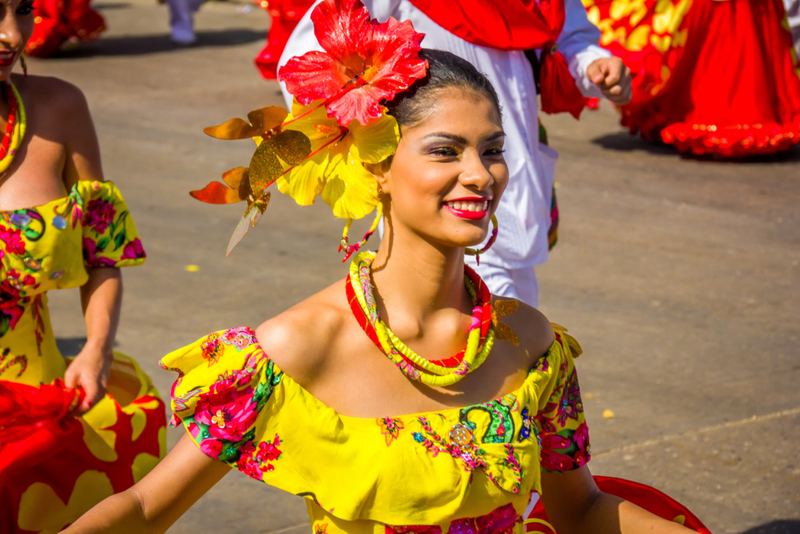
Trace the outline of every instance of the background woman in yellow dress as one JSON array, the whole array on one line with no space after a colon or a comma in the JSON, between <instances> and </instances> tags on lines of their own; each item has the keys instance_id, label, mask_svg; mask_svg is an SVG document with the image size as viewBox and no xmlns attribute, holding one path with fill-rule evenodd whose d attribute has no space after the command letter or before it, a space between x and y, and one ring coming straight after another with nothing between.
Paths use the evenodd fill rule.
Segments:
<instances>
[{"instance_id":1,"label":"background woman in yellow dress","mask_svg":"<svg viewBox=\"0 0 800 534\"><path fill-rule=\"evenodd\" d=\"M30 0L11 0L0 5L0 129L5 132L0 150L0 387L4 403L0 409L0 498L3 502L0 523L1 532L57 532L101 499L127 488L149 471L164 454L164 406L153 386L133 360L113 351L122 297L121 267L142 264L146 257L130 213L117 187L103 179L98 141L85 98L79 89L59 79L11 74L33 30L34 17ZM59 352L49 318L46 291L79 287L88 337L79 354L69 364Z\"/></svg>"}]
</instances>

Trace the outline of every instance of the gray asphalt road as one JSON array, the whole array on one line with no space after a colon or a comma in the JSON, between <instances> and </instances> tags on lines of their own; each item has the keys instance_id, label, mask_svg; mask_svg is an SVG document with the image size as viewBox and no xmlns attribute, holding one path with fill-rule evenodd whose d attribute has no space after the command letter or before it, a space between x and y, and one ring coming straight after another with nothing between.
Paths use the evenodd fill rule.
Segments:
<instances>
[{"instance_id":1,"label":"gray asphalt road","mask_svg":"<svg viewBox=\"0 0 800 534\"><path fill-rule=\"evenodd\" d=\"M732 163L681 158L668 148L634 139L621 130L609 105L596 112L586 112L579 123L568 117L545 117L552 144L560 153L557 182L562 217L561 240L548 263L540 268L541 307L551 320L569 327L586 351L579 364L594 449L593 472L651 483L691 507L715 533L800 533L800 356L797 346L800 333L800 149L758 161ZM277 192L263 220L227 260L224 256L227 241L242 211L240 207L213 207L194 201L187 194L233 167L246 164L253 149L249 142L220 142L202 135L202 128L281 101L276 83L262 81L251 62L262 45L269 20L264 12L236 2L206 4L198 16L199 45L180 49L169 43L166 8L145 0L112 0L97 4L111 28L103 39L55 59L29 62L31 72L65 78L85 90L99 131L107 179L117 182L127 197L149 255L146 266L125 271L126 296L118 349L136 357L165 395L174 376L157 367L159 357L213 330L242 325L254 326L344 275L336 248L341 227L324 204L299 210ZM169 531L174 534L194 532L269 533L308 531L304 502L232 472ZM51 295L54 327L64 347L75 347L85 335L75 290ZM171 446L181 436L175 429L168 434Z\"/></svg>"}]
</instances>

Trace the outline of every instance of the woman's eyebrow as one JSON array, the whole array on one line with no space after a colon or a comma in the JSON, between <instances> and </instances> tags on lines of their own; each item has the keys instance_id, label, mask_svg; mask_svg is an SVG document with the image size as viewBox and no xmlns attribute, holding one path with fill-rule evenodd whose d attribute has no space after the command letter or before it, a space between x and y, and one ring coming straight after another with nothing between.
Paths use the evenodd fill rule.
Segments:
<instances>
[{"instance_id":1,"label":"woman's eyebrow","mask_svg":"<svg viewBox=\"0 0 800 534\"><path fill-rule=\"evenodd\" d=\"M493 141L502 138L506 137L506 133L503 131L498 131L484 138L484 141Z\"/></svg>"},{"instance_id":2,"label":"woman's eyebrow","mask_svg":"<svg viewBox=\"0 0 800 534\"><path fill-rule=\"evenodd\" d=\"M426 139L434 137L441 138L453 141L460 144L467 144L467 140L462 137L457 135L440 132L436 132L427 135L422 138Z\"/></svg>"},{"instance_id":3,"label":"woman's eyebrow","mask_svg":"<svg viewBox=\"0 0 800 534\"><path fill-rule=\"evenodd\" d=\"M434 132L423 137L423 139L427 139L433 137L446 139L461 144L467 144L468 142L464 137L457 135L447 133L443 132ZM484 142L488 141L492 141L506 136L505 132L501 131L498 131L482 139Z\"/></svg>"}]
</instances>

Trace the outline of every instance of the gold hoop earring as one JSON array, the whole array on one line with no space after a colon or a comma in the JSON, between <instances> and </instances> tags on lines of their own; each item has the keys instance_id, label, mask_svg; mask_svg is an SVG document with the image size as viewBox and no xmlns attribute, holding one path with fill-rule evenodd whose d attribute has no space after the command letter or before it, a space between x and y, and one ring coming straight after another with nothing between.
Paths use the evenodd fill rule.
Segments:
<instances>
[{"instance_id":1,"label":"gold hoop earring","mask_svg":"<svg viewBox=\"0 0 800 534\"><path fill-rule=\"evenodd\" d=\"M490 238L487 243L483 248L479 249L465 248L465 254L477 257L476 258L476 262L479 266L480 262L480 255L484 253L490 249L496 240L499 230L498 222L496 217L493 213L491 220L493 225L493 229Z\"/></svg>"}]
</instances>

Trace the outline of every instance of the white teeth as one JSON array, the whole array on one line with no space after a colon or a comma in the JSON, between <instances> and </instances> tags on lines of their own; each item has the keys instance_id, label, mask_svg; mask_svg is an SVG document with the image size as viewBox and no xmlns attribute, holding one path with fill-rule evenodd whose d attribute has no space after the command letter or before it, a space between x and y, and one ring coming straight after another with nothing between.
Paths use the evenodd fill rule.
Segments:
<instances>
[{"instance_id":1,"label":"white teeth","mask_svg":"<svg viewBox=\"0 0 800 534\"><path fill-rule=\"evenodd\" d=\"M452 208L457 210L474 212L483 211L487 211L490 203L489 201L472 202L451 201L445 203Z\"/></svg>"}]
</instances>

